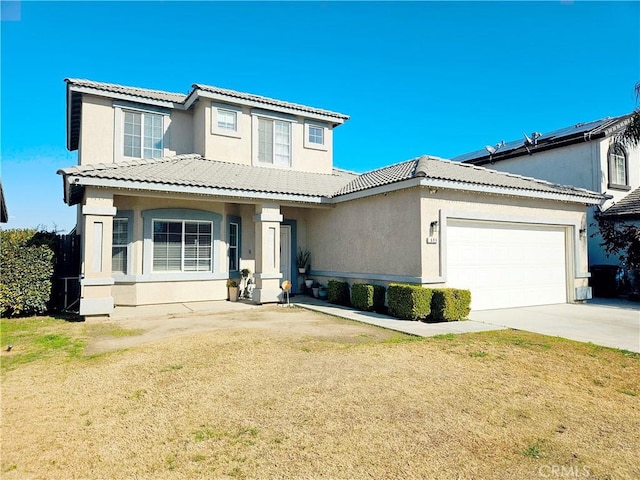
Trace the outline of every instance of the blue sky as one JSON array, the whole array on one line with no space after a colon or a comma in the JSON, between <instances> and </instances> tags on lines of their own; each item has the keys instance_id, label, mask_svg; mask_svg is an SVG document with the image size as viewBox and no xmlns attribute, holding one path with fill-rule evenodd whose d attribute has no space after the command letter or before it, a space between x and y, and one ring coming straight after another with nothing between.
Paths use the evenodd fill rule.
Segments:
<instances>
[{"instance_id":1,"label":"blue sky","mask_svg":"<svg viewBox=\"0 0 640 480\"><path fill-rule=\"evenodd\" d=\"M76 152L66 151L65 96L64 78L71 77L186 93L193 83L204 83L347 113L352 119L335 131L334 162L338 167L361 172L426 154L448 158L535 131L543 132L585 121L627 113L636 106L632 88L640 78L640 2L632 2L300 2L3 2L1 29L1 133L2 179L10 216L8 228L46 226L68 231L75 225L75 210L62 202L62 182L55 170L76 164Z\"/></svg>"}]
</instances>

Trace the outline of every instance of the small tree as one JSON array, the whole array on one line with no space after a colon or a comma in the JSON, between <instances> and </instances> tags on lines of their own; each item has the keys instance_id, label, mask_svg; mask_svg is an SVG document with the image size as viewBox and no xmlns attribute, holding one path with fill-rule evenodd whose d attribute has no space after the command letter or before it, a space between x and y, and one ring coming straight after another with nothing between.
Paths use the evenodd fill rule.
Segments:
<instances>
[{"instance_id":1,"label":"small tree","mask_svg":"<svg viewBox=\"0 0 640 480\"><path fill-rule=\"evenodd\" d=\"M636 282L640 281L640 228L636 225L626 222L619 217L609 217L600 212L596 212L595 217L598 226L599 232L603 240L601 245L605 247L606 254L618 256L635 278Z\"/></svg>"}]
</instances>

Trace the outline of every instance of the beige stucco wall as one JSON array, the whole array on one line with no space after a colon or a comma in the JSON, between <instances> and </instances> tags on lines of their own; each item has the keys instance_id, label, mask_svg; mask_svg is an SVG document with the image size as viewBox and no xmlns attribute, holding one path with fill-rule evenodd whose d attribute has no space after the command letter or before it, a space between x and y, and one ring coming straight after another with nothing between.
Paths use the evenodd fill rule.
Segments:
<instances>
[{"instance_id":1,"label":"beige stucco wall","mask_svg":"<svg viewBox=\"0 0 640 480\"><path fill-rule=\"evenodd\" d=\"M212 129L212 107L210 101L203 99L190 111L171 110L170 115L165 117L164 155L168 156L187 153L198 153L209 159L250 165L254 163L254 152L255 144L253 137L257 135L256 120L249 107L242 107L239 113L240 137L230 136L215 133ZM112 163L126 159L122 153L122 118L111 99L88 95L83 95L82 120L78 155L80 164ZM291 141L292 147L292 169L327 174L331 173L333 160L333 130L329 124L325 130L325 150L304 147L305 119L297 116L292 123ZM317 124L325 124L322 122L313 122Z\"/></svg>"},{"instance_id":2,"label":"beige stucco wall","mask_svg":"<svg viewBox=\"0 0 640 480\"><path fill-rule=\"evenodd\" d=\"M167 141L166 149L168 150L167 154L170 155L194 153L193 136L193 116L191 112L187 112L176 110L171 111L169 127L167 129L165 138Z\"/></svg>"},{"instance_id":3,"label":"beige stucco wall","mask_svg":"<svg viewBox=\"0 0 640 480\"><path fill-rule=\"evenodd\" d=\"M227 300L226 280L207 280L205 281L148 282L133 284L126 284L116 283L112 290L116 306L134 306L173 303Z\"/></svg>"},{"instance_id":4,"label":"beige stucco wall","mask_svg":"<svg viewBox=\"0 0 640 480\"><path fill-rule=\"evenodd\" d=\"M212 128L212 109L211 102L203 98L195 108L194 115L194 138L196 138L198 147L202 149L197 151L208 159L251 165L251 118L248 108L243 107L241 112L238 112L238 123L240 128L239 137L222 135L213 133Z\"/></svg>"},{"instance_id":5,"label":"beige stucco wall","mask_svg":"<svg viewBox=\"0 0 640 480\"><path fill-rule=\"evenodd\" d=\"M328 174L332 174L333 162L333 130L329 125L325 130L325 140L326 150L321 150L310 148L304 146L305 132L305 122L303 118L298 118L298 122L293 124L292 164L292 168L296 170L305 171Z\"/></svg>"},{"instance_id":6,"label":"beige stucco wall","mask_svg":"<svg viewBox=\"0 0 640 480\"><path fill-rule=\"evenodd\" d=\"M220 134L215 132L212 125L213 119L211 102L203 99L196 106L193 113L193 119L194 130L193 135L195 152L201 154L209 159L249 165L257 164L254 159L256 143L254 138L257 134L257 118L249 107L242 107L238 114L239 132L237 136ZM298 116L292 123L291 140L292 163L291 168L296 170L330 174L332 170L333 140L333 129L327 125L325 138L326 150L321 150L304 147L305 119ZM314 122L319 125L324 122Z\"/></svg>"},{"instance_id":7,"label":"beige stucco wall","mask_svg":"<svg viewBox=\"0 0 640 480\"><path fill-rule=\"evenodd\" d=\"M114 146L114 110L112 106L112 100L83 94L82 115L78 153L78 161L80 165L100 163L109 163L113 162L114 154L113 150Z\"/></svg>"},{"instance_id":8,"label":"beige stucco wall","mask_svg":"<svg viewBox=\"0 0 640 480\"><path fill-rule=\"evenodd\" d=\"M125 159L122 153L122 139L117 137L123 136L122 126L117 123L122 121L122 117L116 114L116 109L111 99L88 95L83 95L82 118L78 156L81 165L120 161ZM164 155L170 156L176 154L193 153L194 149L193 140L193 117L191 112L172 110L169 116L165 117ZM140 105L140 109L144 109L144 105Z\"/></svg>"},{"instance_id":9,"label":"beige stucco wall","mask_svg":"<svg viewBox=\"0 0 640 480\"><path fill-rule=\"evenodd\" d=\"M407 275L416 276L421 275L420 255L420 190L412 189L375 196L338 204L334 208L326 210L315 210L309 213L307 220L307 243L313 257L312 264L314 270L377 274Z\"/></svg>"},{"instance_id":10,"label":"beige stucco wall","mask_svg":"<svg viewBox=\"0 0 640 480\"><path fill-rule=\"evenodd\" d=\"M446 218L457 218L492 221L554 225L565 229L567 260L567 288L569 300L573 300L576 287L588 286L587 261L587 239L578 233L585 224L586 208L581 204L456 191L440 189L432 194L428 188L416 188L341 203L329 210L313 210L308 212L306 225L308 245L313 257L312 263L313 271L322 273L321 281L325 282L330 278L347 278L349 282L362 281L385 283L383 276L397 276L391 281L406 281L412 278L414 282L437 286L446 285ZM439 230L435 233L430 224L439 221ZM438 243L428 243L429 237L435 237Z\"/></svg>"}]
</instances>

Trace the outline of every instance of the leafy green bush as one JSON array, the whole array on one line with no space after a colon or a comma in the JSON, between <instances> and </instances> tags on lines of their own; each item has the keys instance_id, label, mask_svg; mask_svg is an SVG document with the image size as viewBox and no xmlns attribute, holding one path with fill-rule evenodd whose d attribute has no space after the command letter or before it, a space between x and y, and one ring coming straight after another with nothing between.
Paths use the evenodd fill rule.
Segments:
<instances>
[{"instance_id":1,"label":"leafy green bush","mask_svg":"<svg viewBox=\"0 0 640 480\"><path fill-rule=\"evenodd\" d=\"M40 314L46 311L51 292L51 278L53 274L53 260L52 237L55 233L43 232L32 229L12 229L0 231L0 309L3 316L11 316Z\"/></svg>"},{"instance_id":2,"label":"leafy green bush","mask_svg":"<svg viewBox=\"0 0 640 480\"><path fill-rule=\"evenodd\" d=\"M384 308L385 292L386 290L383 286L359 283L356 283L351 286L351 304L357 309L365 311L382 311Z\"/></svg>"},{"instance_id":3,"label":"leafy green bush","mask_svg":"<svg viewBox=\"0 0 640 480\"><path fill-rule=\"evenodd\" d=\"M398 318L414 320L422 319L426 319L429 315L431 311L431 300L433 291L416 285L394 284L390 284L387 293L387 298L389 314Z\"/></svg>"},{"instance_id":4,"label":"leafy green bush","mask_svg":"<svg viewBox=\"0 0 640 480\"><path fill-rule=\"evenodd\" d=\"M470 311L471 294L469 290L465 290L450 288L434 289L431 304L431 314L429 319L433 321L457 321L465 318L469 315Z\"/></svg>"},{"instance_id":5,"label":"leafy green bush","mask_svg":"<svg viewBox=\"0 0 640 480\"><path fill-rule=\"evenodd\" d=\"M333 280L328 281L328 291L327 289L328 296L327 298L330 303L341 305L349 306L350 304L349 284L345 282Z\"/></svg>"}]
</instances>

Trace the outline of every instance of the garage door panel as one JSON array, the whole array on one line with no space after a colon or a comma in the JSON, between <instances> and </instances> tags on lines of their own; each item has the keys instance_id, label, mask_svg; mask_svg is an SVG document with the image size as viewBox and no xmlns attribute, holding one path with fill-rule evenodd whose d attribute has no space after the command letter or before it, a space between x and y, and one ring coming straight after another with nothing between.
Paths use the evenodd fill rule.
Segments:
<instances>
[{"instance_id":1,"label":"garage door panel","mask_svg":"<svg viewBox=\"0 0 640 480\"><path fill-rule=\"evenodd\" d=\"M566 268L565 233L563 228L521 224L517 225L502 223L451 221L447 227L447 284L452 287L470 289L472 293L472 306L475 310L558 303L566 303Z\"/></svg>"}]
</instances>

